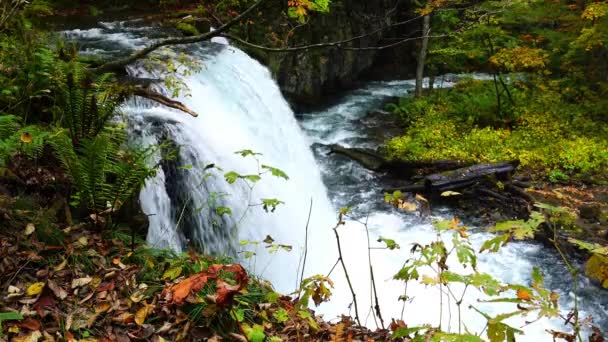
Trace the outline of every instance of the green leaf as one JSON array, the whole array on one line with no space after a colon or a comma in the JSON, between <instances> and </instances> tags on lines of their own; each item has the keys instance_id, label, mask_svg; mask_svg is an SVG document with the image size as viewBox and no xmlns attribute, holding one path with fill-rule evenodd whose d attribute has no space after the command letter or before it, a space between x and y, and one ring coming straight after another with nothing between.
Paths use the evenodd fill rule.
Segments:
<instances>
[{"instance_id":1,"label":"green leaf","mask_svg":"<svg viewBox=\"0 0 608 342\"><path fill-rule=\"evenodd\" d=\"M258 175L252 174L254 175L245 175L240 177L251 182L255 183L261 180L261 177Z\"/></svg>"},{"instance_id":2,"label":"green leaf","mask_svg":"<svg viewBox=\"0 0 608 342\"><path fill-rule=\"evenodd\" d=\"M285 179L286 180L290 179L289 178L286 173L281 170L277 168L272 167L267 165L262 165L261 167L266 170L270 171L273 176Z\"/></svg>"},{"instance_id":3,"label":"green leaf","mask_svg":"<svg viewBox=\"0 0 608 342\"><path fill-rule=\"evenodd\" d=\"M384 242L389 250L399 249L400 247L395 241L395 240L382 237L379 237L377 241L380 242Z\"/></svg>"},{"instance_id":4,"label":"green leaf","mask_svg":"<svg viewBox=\"0 0 608 342\"><path fill-rule=\"evenodd\" d=\"M273 317L280 323L282 323L286 322L289 318L288 312L283 308L281 308L279 309L273 313Z\"/></svg>"},{"instance_id":5,"label":"green leaf","mask_svg":"<svg viewBox=\"0 0 608 342\"><path fill-rule=\"evenodd\" d=\"M242 324L244 332L245 331L248 341L255 342L263 342L266 336L264 332L264 330L263 326L258 324L254 324L253 327L250 326L246 324Z\"/></svg>"},{"instance_id":6,"label":"green leaf","mask_svg":"<svg viewBox=\"0 0 608 342\"><path fill-rule=\"evenodd\" d=\"M235 154L239 154L243 157L251 156L262 155L261 153L257 153L249 149L243 149L245 150L236 151Z\"/></svg>"},{"instance_id":7,"label":"green leaf","mask_svg":"<svg viewBox=\"0 0 608 342\"><path fill-rule=\"evenodd\" d=\"M232 210L230 208L222 206L218 207L217 206L216 211L217 215L221 215L220 216L225 214L230 215L232 214Z\"/></svg>"},{"instance_id":8,"label":"green leaf","mask_svg":"<svg viewBox=\"0 0 608 342\"><path fill-rule=\"evenodd\" d=\"M403 328L405 327L398 328L394 331L392 337L395 338L409 337L412 333L415 333L423 330L427 330L431 327L428 325L424 325L426 326L421 326L411 327Z\"/></svg>"},{"instance_id":9,"label":"green leaf","mask_svg":"<svg viewBox=\"0 0 608 342\"><path fill-rule=\"evenodd\" d=\"M230 184L231 184L235 183L237 179L241 178L241 175L233 171L231 171L225 174L224 175L225 180Z\"/></svg>"},{"instance_id":10,"label":"green leaf","mask_svg":"<svg viewBox=\"0 0 608 342\"><path fill-rule=\"evenodd\" d=\"M165 271L162 276L162 279L167 280L173 280L180 276L183 270L181 266L173 266Z\"/></svg>"},{"instance_id":11,"label":"green leaf","mask_svg":"<svg viewBox=\"0 0 608 342\"><path fill-rule=\"evenodd\" d=\"M481 247L479 252L482 253L485 251L490 251L496 253L501 247L506 245L508 243L510 235L508 234L502 234L484 242Z\"/></svg>"},{"instance_id":12,"label":"green leaf","mask_svg":"<svg viewBox=\"0 0 608 342\"><path fill-rule=\"evenodd\" d=\"M0 336L2 336L2 322L8 320L19 320L23 319L23 317L20 313L12 312L2 312L4 313L0 313Z\"/></svg>"},{"instance_id":13,"label":"green leaf","mask_svg":"<svg viewBox=\"0 0 608 342\"><path fill-rule=\"evenodd\" d=\"M239 309L237 310L232 310L233 317L236 321L241 322L243 322L245 318L245 310L243 309Z\"/></svg>"},{"instance_id":14,"label":"green leaf","mask_svg":"<svg viewBox=\"0 0 608 342\"><path fill-rule=\"evenodd\" d=\"M269 212L274 212L278 206L285 203L285 202L272 198L262 198L261 200L264 211Z\"/></svg>"}]
</instances>

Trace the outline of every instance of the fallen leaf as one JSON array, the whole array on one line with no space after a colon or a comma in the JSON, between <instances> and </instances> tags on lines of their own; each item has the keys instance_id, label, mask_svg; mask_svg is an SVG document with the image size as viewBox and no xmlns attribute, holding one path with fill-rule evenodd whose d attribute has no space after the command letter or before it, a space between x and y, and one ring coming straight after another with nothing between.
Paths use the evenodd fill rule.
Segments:
<instances>
[{"instance_id":1,"label":"fallen leaf","mask_svg":"<svg viewBox=\"0 0 608 342\"><path fill-rule=\"evenodd\" d=\"M38 282L34 283L27 288L26 292L28 296L35 296L41 293L45 285L45 283L43 282Z\"/></svg>"},{"instance_id":2,"label":"fallen leaf","mask_svg":"<svg viewBox=\"0 0 608 342\"><path fill-rule=\"evenodd\" d=\"M71 286L73 289L75 288L84 286L90 283L91 283L92 279L91 277L84 277L82 278L73 279L71 285Z\"/></svg>"},{"instance_id":3,"label":"fallen leaf","mask_svg":"<svg viewBox=\"0 0 608 342\"><path fill-rule=\"evenodd\" d=\"M7 299L9 298L18 297L23 295L23 291L17 287L15 286L9 285Z\"/></svg>"},{"instance_id":4,"label":"fallen leaf","mask_svg":"<svg viewBox=\"0 0 608 342\"><path fill-rule=\"evenodd\" d=\"M143 304L143 308L142 306L136 313L134 319L136 324L141 325L139 326L143 325L150 309L150 306L144 300Z\"/></svg>"},{"instance_id":5,"label":"fallen leaf","mask_svg":"<svg viewBox=\"0 0 608 342\"><path fill-rule=\"evenodd\" d=\"M41 325L40 321L37 320L32 318L28 318L28 319L22 321L16 324L21 328L26 329L31 331L35 331L40 330L42 325Z\"/></svg>"},{"instance_id":6,"label":"fallen leaf","mask_svg":"<svg viewBox=\"0 0 608 342\"><path fill-rule=\"evenodd\" d=\"M180 276L183 270L181 266L175 266L168 269L163 273L162 278L162 279L167 280L173 280Z\"/></svg>"},{"instance_id":7,"label":"fallen leaf","mask_svg":"<svg viewBox=\"0 0 608 342\"><path fill-rule=\"evenodd\" d=\"M121 261L119 258L114 258L112 261L113 264L116 265L122 269L125 269L126 267Z\"/></svg>"},{"instance_id":8,"label":"fallen leaf","mask_svg":"<svg viewBox=\"0 0 608 342\"><path fill-rule=\"evenodd\" d=\"M51 290L56 297L62 300L66 298L68 294L66 290L59 286L52 280L47 280L47 285Z\"/></svg>"},{"instance_id":9,"label":"fallen leaf","mask_svg":"<svg viewBox=\"0 0 608 342\"><path fill-rule=\"evenodd\" d=\"M17 336L13 337L12 341L15 342L36 342L42 337L42 333L39 331L34 331L25 336Z\"/></svg>"},{"instance_id":10,"label":"fallen leaf","mask_svg":"<svg viewBox=\"0 0 608 342\"><path fill-rule=\"evenodd\" d=\"M27 236L31 235L35 230L35 225L32 223L28 223L24 231L24 235Z\"/></svg>"},{"instance_id":11,"label":"fallen leaf","mask_svg":"<svg viewBox=\"0 0 608 342\"><path fill-rule=\"evenodd\" d=\"M94 313L96 314L91 315L87 320L86 326L90 328L95 322L99 317L99 313Z\"/></svg>"},{"instance_id":12,"label":"fallen leaf","mask_svg":"<svg viewBox=\"0 0 608 342\"><path fill-rule=\"evenodd\" d=\"M83 247L88 246L88 240L86 236L81 236L78 240L79 245Z\"/></svg>"},{"instance_id":13,"label":"fallen leaf","mask_svg":"<svg viewBox=\"0 0 608 342\"><path fill-rule=\"evenodd\" d=\"M58 272L62 270L66 267L67 263L67 261L65 258L61 263L56 266L55 266L53 270L56 272Z\"/></svg>"},{"instance_id":14,"label":"fallen leaf","mask_svg":"<svg viewBox=\"0 0 608 342\"><path fill-rule=\"evenodd\" d=\"M134 315L131 313L126 312L112 318L112 320L118 323L125 324L125 325L134 321Z\"/></svg>"},{"instance_id":15,"label":"fallen leaf","mask_svg":"<svg viewBox=\"0 0 608 342\"><path fill-rule=\"evenodd\" d=\"M454 191L445 191L441 193L441 196L444 197L448 197L453 196L462 195L461 193Z\"/></svg>"},{"instance_id":16,"label":"fallen leaf","mask_svg":"<svg viewBox=\"0 0 608 342\"><path fill-rule=\"evenodd\" d=\"M106 301L105 301L98 303L95 307L95 313L104 313L108 311L112 306L110 302Z\"/></svg>"},{"instance_id":17,"label":"fallen leaf","mask_svg":"<svg viewBox=\"0 0 608 342\"><path fill-rule=\"evenodd\" d=\"M33 306L33 308L41 317L44 313L44 310L55 307L56 303L51 296L45 295L44 295L38 299Z\"/></svg>"}]
</instances>

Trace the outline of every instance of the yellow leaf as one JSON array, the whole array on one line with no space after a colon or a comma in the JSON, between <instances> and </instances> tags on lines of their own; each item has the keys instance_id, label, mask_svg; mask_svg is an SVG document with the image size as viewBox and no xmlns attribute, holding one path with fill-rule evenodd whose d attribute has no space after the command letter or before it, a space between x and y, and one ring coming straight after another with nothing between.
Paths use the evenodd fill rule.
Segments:
<instances>
[{"instance_id":1,"label":"yellow leaf","mask_svg":"<svg viewBox=\"0 0 608 342\"><path fill-rule=\"evenodd\" d=\"M29 132L25 132L21 134L20 138L21 142L26 143L31 143L33 138L31 134Z\"/></svg>"},{"instance_id":2,"label":"yellow leaf","mask_svg":"<svg viewBox=\"0 0 608 342\"><path fill-rule=\"evenodd\" d=\"M36 342L42 337L42 333L37 330L32 332L25 336L17 336L13 337L12 341L17 342Z\"/></svg>"},{"instance_id":3,"label":"yellow leaf","mask_svg":"<svg viewBox=\"0 0 608 342\"><path fill-rule=\"evenodd\" d=\"M67 261L65 258L60 264L54 267L54 271L57 272L62 270L66 267L67 263Z\"/></svg>"},{"instance_id":4,"label":"yellow leaf","mask_svg":"<svg viewBox=\"0 0 608 342\"><path fill-rule=\"evenodd\" d=\"M10 328L9 326L8 332L11 333L15 334L19 333L19 328L16 326L11 326Z\"/></svg>"},{"instance_id":5,"label":"yellow leaf","mask_svg":"<svg viewBox=\"0 0 608 342\"><path fill-rule=\"evenodd\" d=\"M86 236L82 236L78 239L78 243L82 246L83 246L83 247L88 245L88 240Z\"/></svg>"},{"instance_id":6,"label":"yellow leaf","mask_svg":"<svg viewBox=\"0 0 608 342\"><path fill-rule=\"evenodd\" d=\"M135 323L139 325L143 325L149 311L149 305L146 303L148 302L143 302L144 306L137 311L135 315Z\"/></svg>"},{"instance_id":7,"label":"yellow leaf","mask_svg":"<svg viewBox=\"0 0 608 342\"><path fill-rule=\"evenodd\" d=\"M445 191L441 193L441 196L444 197L448 197L453 196L462 195L461 193L453 191Z\"/></svg>"},{"instance_id":8,"label":"yellow leaf","mask_svg":"<svg viewBox=\"0 0 608 342\"><path fill-rule=\"evenodd\" d=\"M416 211L417 207L418 206L414 203L409 202L399 199L398 198L396 207L400 209L402 209L409 212Z\"/></svg>"},{"instance_id":9,"label":"yellow leaf","mask_svg":"<svg viewBox=\"0 0 608 342\"><path fill-rule=\"evenodd\" d=\"M35 296L41 293L45 285L45 283L43 282L36 282L29 286L26 291L28 296Z\"/></svg>"},{"instance_id":10,"label":"yellow leaf","mask_svg":"<svg viewBox=\"0 0 608 342\"><path fill-rule=\"evenodd\" d=\"M28 223L24 231L24 235L27 236L31 235L35 230L35 225L32 223Z\"/></svg>"}]
</instances>

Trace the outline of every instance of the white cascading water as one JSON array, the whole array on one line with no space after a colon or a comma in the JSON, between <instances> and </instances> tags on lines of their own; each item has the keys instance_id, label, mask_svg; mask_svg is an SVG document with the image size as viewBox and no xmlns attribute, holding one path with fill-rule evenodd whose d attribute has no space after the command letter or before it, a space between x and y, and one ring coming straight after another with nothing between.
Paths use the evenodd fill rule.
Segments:
<instances>
[{"instance_id":1,"label":"white cascading water","mask_svg":"<svg viewBox=\"0 0 608 342\"><path fill-rule=\"evenodd\" d=\"M158 106L140 106L136 101L124 108L134 125L133 131L141 135L144 143L158 143L167 138L181 147L177 163L193 168L161 168L156 178L149 181L140 198L144 212L150 215L148 241L154 245L179 249L190 243L207 252L221 254L256 249L251 245L239 246L239 240L262 241L268 234L278 243L295 247L291 254L281 250L269 257L263 247L256 250L257 256L251 260L252 266L263 276L270 276L277 287L284 292L294 291L299 260L311 198L312 212L309 228L309 239L316 242L309 246L309 263L313 263L312 259L334 259L333 250L328 244L331 231L327 223L333 221L334 211L329 201L315 160L289 106L273 81L267 69L238 49L218 45L211 58L202 56L202 70L184 79L189 94L178 99L200 115L196 119L184 113ZM266 172L251 191L241 180L229 185L221 175L232 170L243 175L256 174L263 164L279 168L289 176L289 181ZM284 202L273 212L265 212L259 204L262 198L275 198ZM204 181L201 169L211 163L222 168L222 172L211 170L212 176ZM211 212L220 204L233 210L229 217L223 214L221 218ZM155 77L142 68L131 68L131 75L139 77ZM258 153L259 164L253 156L244 157L234 152L249 149ZM222 194L218 199L218 204L209 206L210 194ZM190 242L184 242L183 230L191 230Z\"/></svg>"},{"instance_id":2,"label":"white cascading water","mask_svg":"<svg viewBox=\"0 0 608 342\"><path fill-rule=\"evenodd\" d=\"M145 145L156 145L168 140L180 147L178 157L161 163L157 176L149 181L140 196L142 208L149 216L150 224L148 240L153 245L180 250L187 246L195 246L209 253L232 254L255 249L256 257L241 261L252 271L270 280L280 292L289 293L296 287L311 199L313 212L310 217L306 274L328 274L338 256L333 230L337 219L337 206L354 205L354 215L368 224L371 244L376 246L379 235L395 239L401 246L400 251L372 250L372 257L380 304L385 321L402 316L402 302L397 300L404 290L403 283L391 279L408 257L412 242L425 244L437 239L429 221L378 205L380 184L376 175L351 162L329 157L317 149L316 161L310 149L311 142L367 145L358 121L377 105L376 100L401 94L412 86L410 81L378 83L342 99L336 105L321 112L303 114L303 132L267 69L238 49L222 44L210 44L189 49L189 55L202 61L202 69L184 78L189 95L177 98L200 115L196 119L187 114L143 101L131 101L124 106L133 140ZM572 294L562 266L555 255L534 244L518 243L509 245L496 254L483 254L478 262L480 271L490 273L503 282L528 284L533 265L542 264L549 284L555 284L561 295L560 304L567 308L572 307ZM344 259L356 292L361 319L369 327L377 326L369 314L371 306L367 232L360 223L349 221L339 228ZM410 325L439 323L439 307L442 302L442 328L458 331L458 315L453 304L436 289L410 283L407 294L412 300L405 305L403 319ZM486 320L469 308L470 304L492 315L513 311L513 305L478 303L477 299L485 297L478 291L469 290L462 306L462 318L471 332L481 332ZM233 152L248 148L260 154L260 163L280 168L291 178L287 181L266 173L251 192L241 181L229 185L223 178L224 172L235 171L244 175L257 173L259 165L252 156L243 157ZM330 320L344 313L354 314L350 294L340 265L330 273L335 285L333 300L317 308ZM545 329L564 329L559 320L543 319L525 328L526 334L517 339L529 341L551 340ZM262 241L268 234L278 243L293 246L293 251L268 255L263 246L239 245L240 240ZM596 294L591 284L583 283L587 292L581 306L583 313L592 313L605 321L606 308L593 302ZM272 213L266 213L258 204L261 198L276 198L285 202ZM130 70L131 76L156 78L158 74L133 65ZM471 237L475 250L491 235L477 230ZM517 328L537 317L532 315L524 318L513 318L506 321ZM232 214L219 216L213 212L216 206L230 207ZM120 24L107 23L111 40L116 38ZM209 169L211 176L206 177L201 170L211 162L224 170ZM97 32L78 31L86 39L102 39ZM450 264L450 270L466 272L460 265ZM439 216L450 217L449 210L438 211ZM324 181L330 189L331 202ZM449 243L452 237L446 234L445 239Z\"/></svg>"}]
</instances>

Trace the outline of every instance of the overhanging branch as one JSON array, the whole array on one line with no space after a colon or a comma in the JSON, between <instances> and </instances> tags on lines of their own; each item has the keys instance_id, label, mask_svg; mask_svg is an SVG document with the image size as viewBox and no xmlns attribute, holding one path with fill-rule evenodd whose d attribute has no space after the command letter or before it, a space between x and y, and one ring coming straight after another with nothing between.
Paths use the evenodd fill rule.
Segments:
<instances>
[{"instance_id":1,"label":"overhanging branch","mask_svg":"<svg viewBox=\"0 0 608 342\"><path fill-rule=\"evenodd\" d=\"M169 98L155 91L149 89L143 88L134 88L129 92L133 95L143 97L168 107L176 109L191 115L196 118L199 114L192 110L180 102Z\"/></svg>"},{"instance_id":2,"label":"overhanging branch","mask_svg":"<svg viewBox=\"0 0 608 342\"><path fill-rule=\"evenodd\" d=\"M175 45L182 45L196 43L208 40L214 37L219 36L223 33L246 17L262 4L266 0L257 0L253 5L236 17L212 31L199 35L190 37L170 38L159 41L143 49L137 51L130 55L130 56L106 63L92 69L90 70L96 73L102 73L118 69L146 56L152 52L164 46Z\"/></svg>"}]
</instances>

